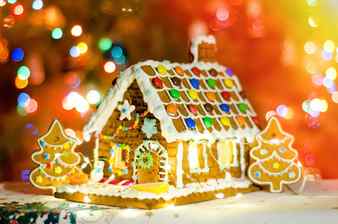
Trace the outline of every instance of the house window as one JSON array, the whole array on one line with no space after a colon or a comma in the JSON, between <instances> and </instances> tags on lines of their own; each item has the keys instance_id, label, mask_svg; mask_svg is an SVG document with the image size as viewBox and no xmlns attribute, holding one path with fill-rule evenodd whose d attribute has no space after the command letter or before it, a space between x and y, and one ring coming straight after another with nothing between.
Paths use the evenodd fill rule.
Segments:
<instances>
[{"instance_id":1,"label":"house window","mask_svg":"<svg viewBox=\"0 0 338 224\"><path fill-rule=\"evenodd\" d=\"M193 141L189 143L188 150L188 156L190 172L193 173L194 173L198 172L200 168L199 157L199 151L197 146L198 146L196 142Z\"/></svg>"},{"instance_id":2,"label":"house window","mask_svg":"<svg viewBox=\"0 0 338 224\"><path fill-rule=\"evenodd\" d=\"M190 172L193 173L198 173L207 172L209 171L208 162L208 156L207 158L208 152L208 146L206 142L203 142L199 144L198 142L193 141L189 143L188 150L188 156Z\"/></svg>"},{"instance_id":3,"label":"house window","mask_svg":"<svg viewBox=\"0 0 338 224\"><path fill-rule=\"evenodd\" d=\"M238 165L237 161L237 157L236 144L235 140L230 139L228 140L221 140L217 143L217 147L218 163L221 170L226 169L224 168L229 168L233 166L237 166Z\"/></svg>"},{"instance_id":4,"label":"house window","mask_svg":"<svg viewBox=\"0 0 338 224\"><path fill-rule=\"evenodd\" d=\"M127 164L129 160L129 146L124 144L114 144L112 148L111 147L111 152L110 165L115 169L122 169L127 168Z\"/></svg>"}]
</instances>

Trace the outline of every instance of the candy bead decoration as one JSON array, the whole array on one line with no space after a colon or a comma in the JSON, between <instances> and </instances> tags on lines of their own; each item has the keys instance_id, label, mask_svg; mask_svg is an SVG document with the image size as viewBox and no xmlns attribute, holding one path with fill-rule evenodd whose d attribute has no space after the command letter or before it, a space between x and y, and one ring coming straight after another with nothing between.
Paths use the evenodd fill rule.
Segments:
<instances>
[{"instance_id":1,"label":"candy bead decoration","mask_svg":"<svg viewBox=\"0 0 338 224\"><path fill-rule=\"evenodd\" d=\"M224 104L220 104L220 108L223 112L228 113L230 112L230 106L228 104L222 103Z\"/></svg>"},{"instance_id":2,"label":"candy bead decoration","mask_svg":"<svg viewBox=\"0 0 338 224\"><path fill-rule=\"evenodd\" d=\"M248 105L244 103L240 103L237 105L239 110L241 111L239 112L246 113L248 109Z\"/></svg>"},{"instance_id":3,"label":"candy bead decoration","mask_svg":"<svg viewBox=\"0 0 338 224\"><path fill-rule=\"evenodd\" d=\"M211 78L208 78L207 80L207 84L211 89L215 89L216 84L216 80Z\"/></svg>"},{"instance_id":4,"label":"candy bead decoration","mask_svg":"<svg viewBox=\"0 0 338 224\"><path fill-rule=\"evenodd\" d=\"M176 100L178 100L180 97L180 92L176 89L170 89L169 92L170 96Z\"/></svg>"},{"instance_id":5,"label":"candy bead decoration","mask_svg":"<svg viewBox=\"0 0 338 224\"><path fill-rule=\"evenodd\" d=\"M232 89L234 86L234 84L232 80L230 79L225 79L224 82L225 86L230 89Z\"/></svg>"},{"instance_id":6,"label":"candy bead decoration","mask_svg":"<svg viewBox=\"0 0 338 224\"><path fill-rule=\"evenodd\" d=\"M209 113L212 113L214 109L212 105L210 103L206 103L204 106L205 110Z\"/></svg>"},{"instance_id":7,"label":"candy bead decoration","mask_svg":"<svg viewBox=\"0 0 338 224\"><path fill-rule=\"evenodd\" d=\"M184 71L182 67L178 66L177 65L174 69L177 74L181 76L184 76Z\"/></svg>"},{"instance_id":8,"label":"candy bead decoration","mask_svg":"<svg viewBox=\"0 0 338 224\"><path fill-rule=\"evenodd\" d=\"M196 106L191 104L187 106L189 107L188 108L191 113L195 115L196 115L198 114L198 110Z\"/></svg>"},{"instance_id":9,"label":"candy bead decoration","mask_svg":"<svg viewBox=\"0 0 338 224\"><path fill-rule=\"evenodd\" d=\"M222 125L227 126L225 127L230 127L231 123L229 118L227 117L222 117L220 120Z\"/></svg>"},{"instance_id":10,"label":"candy bead decoration","mask_svg":"<svg viewBox=\"0 0 338 224\"><path fill-rule=\"evenodd\" d=\"M244 117L240 116L238 116L237 119L238 122L241 127L245 126L246 121L245 121Z\"/></svg>"},{"instance_id":11,"label":"candy bead decoration","mask_svg":"<svg viewBox=\"0 0 338 224\"><path fill-rule=\"evenodd\" d=\"M189 81L191 85L194 89L199 89L200 85L200 84L199 80L195 78L191 78Z\"/></svg>"},{"instance_id":12,"label":"candy bead decoration","mask_svg":"<svg viewBox=\"0 0 338 224\"><path fill-rule=\"evenodd\" d=\"M193 129L197 128L196 127L196 124L194 120L191 118L187 118L186 117L185 122L188 127L188 128Z\"/></svg>"},{"instance_id":13,"label":"candy bead decoration","mask_svg":"<svg viewBox=\"0 0 338 224\"><path fill-rule=\"evenodd\" d=\"M213 118L209 117L204 117L203 120L203 122L206 127L207 128L211 128L213 124Z\"/></svg>"},{"instance_id":14,"label":"candy bead decoration","mask_svg":"<svg viewBox=\"0 0 338 224\"><path fill-rule=\"evenodd\" d=\"M216 69L210 69L209 72L210 75L214 77L216 77L218 75L218 71L217 73Z\"/></svg>"},{"instance_id":15,"label":"candy bead decoration","mask_svg":"<svg viewBox=\"0 0 338 224\"><path fill-rule=\"evenodd\" d=\"M163 75L167 73L167 68L163 65L161 64L156 67L158 68L156 68L159 74Z\"/></svg>"},{"instance_id":16,"label":"candy bead decoration","mask_svg":"<svg viewBox=\"0 0 338 224\"><path fill-rule=\"evenodd\" d=\"M163 88L163 84L162 80L158 77L156 77L152 79L152 84L158 89L162 89Z\"/></svg>"},{"instance_id":17,"label":"candy bead decoration","mask_svg":"<svg viewBox=\"0 0 338 224\"><path fill-rule=\"evenodd\" d=\"M190 90L189 89L188 94L192 100L197 100L198 98L198 92L194 90Z\"/></svg>"},{"instance_id":18,"label":"candy bead decoration","mask_svg":"<svg viewBox=\"0 0 338 224\"><path fill-rule=\"evenodd\" d=\"M215 101L216 100L216 96L214 92L206 92L205 94L208 100L211 101Z\"/></svg>"},{"instance_id":19,"label":"candy bead decoration","mask_svg":"<svg viewBox=\"0 0 338 224\"><path fill-rule=\"evenodd\" d=\"M224 100L229 101L231 97L230 93L225 91L224 90L221 94Z\"/></svg>"},{"instance_id":20,"label":"candy bead decoration","mask_svg":"<svg viewBox=\"0 0 338 224\"><path fill-rule=\"evenodd\" d=\"M199 68L195 67L194 66L191 70L193 74L199 77L201 74L201 70Z\"/></svg>"},{"instance_id":21,"label":"candy bead decoration","mask_svg":"<svg viewBox=\"0 0 338 224\"><path fill-rule=\"evenodd\" d=\"M174 116L178 115L177 114L177 108L176 104L168 104L166 108L169 115Z\"/></svg>"}]
</instances>

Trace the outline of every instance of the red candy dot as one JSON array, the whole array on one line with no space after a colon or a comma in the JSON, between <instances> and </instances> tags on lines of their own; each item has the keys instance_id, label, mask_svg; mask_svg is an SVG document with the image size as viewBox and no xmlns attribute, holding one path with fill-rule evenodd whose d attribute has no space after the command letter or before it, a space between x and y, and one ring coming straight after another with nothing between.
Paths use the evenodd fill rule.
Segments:
<instances>
[{"instance_id":1,"label":"red candy dot","mask_svg":"<svg viewBox=\"0 0 338 224\"><path fill-rule=\"evenodd\" d=\"M152 81L153 85L157 88L163 88L163 83L161 79L157 77L153 78Z\"/></svg>"},{"instance_id":2,"label":"red candy dot","mask_svg":"<svg viewBox=\"0 0 338 224\"><path fill-rule=\"evenodd\" d=\"M228 100L226 101L230 100L231 95L230 94L229 92L223 91L221 94L224 100Z\"/></svg>"},{"instance_id":3,"label":"red candy dot","mask_svg":"<svg viewBox=\"0 0 338 224\"><path fill-rule=\"evenodd\" d=\"M259 120L257 116L253 116L255 117L252 117L253 122L257 125L259 124Z\"/></svg>"},{"instance_id":4,"label":"red candy dot","mask_svg":"<svg viewBox=\"0 0 338 224\"><path fill-rule=\"evenodd\" d=\"M198 113L198 110L196 106L194 105L188 105L188 107L189 111L195 115Z\"/></svg>"},{"instance_id":5,"label":"red candy dot","mask_svg":"<svg viewBox=\"0 0 338 224\"><path fill-rule=\"evenodd\" d=\"M194 67L190 70L192 71L194 75L199 76L200 76L201 72L201 70L199 68L195 67Z\"/></svg>"}]
</instances>

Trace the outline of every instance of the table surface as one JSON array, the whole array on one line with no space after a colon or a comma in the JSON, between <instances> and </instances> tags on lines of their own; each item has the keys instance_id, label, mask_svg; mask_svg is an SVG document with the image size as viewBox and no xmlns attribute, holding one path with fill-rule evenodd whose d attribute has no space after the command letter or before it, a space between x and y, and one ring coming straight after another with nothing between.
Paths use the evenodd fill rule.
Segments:
<instances>
[{"instance_id":1,"label":"table surface","mask_svg":"<svg viewBox=\"0 0 338 224\"><path fill-rule=\"evenodd\" d=\"M156 223L167 224L192 223L196 224L215 223L228 223L235 224L239 223L262 224L315 223L338 224L338 180L332 181L322 181L309 187L302 194L296 194L291 192L277 193L270 193L261 191L228 198L193 204L154 210L124 209L102 206L89 205L69 202L46 195L40 195L42 192L33 192L27 185L17 184L0 184L0 214L7 210L15 210L18 214L12 215L11 219L20 220L20 216L23 216L25 212L36 211L42 211L41 217L36 217L35 223L43 223L47 219L52 220L51 223L118 223ZM48 216L48 211L55 215L60 213L60 216L52 218Z\"/></svg>"}]
</instances>

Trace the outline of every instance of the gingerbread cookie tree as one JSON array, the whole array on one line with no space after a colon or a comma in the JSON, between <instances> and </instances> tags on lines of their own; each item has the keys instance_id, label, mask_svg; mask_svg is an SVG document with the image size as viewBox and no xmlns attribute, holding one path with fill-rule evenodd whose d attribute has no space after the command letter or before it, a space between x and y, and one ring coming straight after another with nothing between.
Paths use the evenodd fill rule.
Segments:
<instances>
[{"instance_id":1,"label":"gingerbread cookie tree","mask_svg":"<svg viewBox=\"0 0 338 224\"><path fill-rule=\"evenodd\" d=\"M301 178L301 163L297 160L298 156L297 151L291 147L294 140L294 137L288 134L283 131L277 118L273 117L269 121L267 126L256 138L259 145L251 150L250 155L255 161L249 168L249 176L252 181L260 185L270 185L270 192L282 192L282 184L288 184L296 182Z\"/></svg>"},{"instance_id":2,"label":"gingerbread cookie tree","mask_svg":"<svg viewBox=\"0 0 338 224\"><path fill-rule=\"evenodd\" d=\"M47 133L38 139L38 143L40 148L40 151L33 153L32 158L33 162L40 164L38 168L34 169L30 175L30 179L32 184L39 188L52 188L69 183L70 183L72 179L82 180L86 179L85 176L77 166L80 161L80 156L73 150L78 144L79 141L66 135L59 121L55 120L50 127Z\"/></svg>"}]
</instances>

